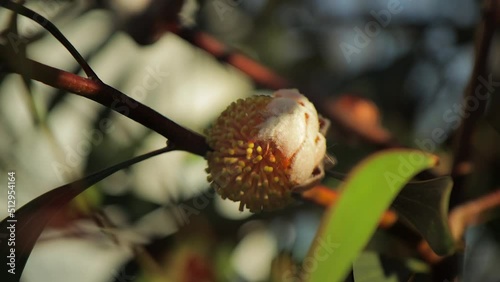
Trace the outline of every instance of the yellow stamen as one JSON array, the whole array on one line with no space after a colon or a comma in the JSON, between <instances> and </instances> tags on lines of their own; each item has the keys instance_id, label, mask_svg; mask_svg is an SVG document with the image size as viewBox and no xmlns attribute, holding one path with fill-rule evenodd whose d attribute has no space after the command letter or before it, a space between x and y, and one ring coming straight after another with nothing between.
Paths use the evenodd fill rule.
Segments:
<instances>
[{"instance_id":1,"label":"yellow stamen","mask_svg":"<svg viewBox=\"0 0 500 282\"><path fill-rule=\"evenodd\" d=\"M259 155L253 159L253 163L257 163L261 161L263 159L261 155Z\"/></svg>"}]
</instances>

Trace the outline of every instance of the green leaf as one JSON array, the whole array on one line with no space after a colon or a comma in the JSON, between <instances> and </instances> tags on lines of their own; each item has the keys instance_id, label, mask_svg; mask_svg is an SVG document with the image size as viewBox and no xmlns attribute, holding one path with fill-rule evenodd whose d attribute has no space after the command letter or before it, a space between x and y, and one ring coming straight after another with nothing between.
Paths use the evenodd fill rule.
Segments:
<instances>
[{"instance_id":1,"label":"green leaf","mask_svg":"<svg viewBox=\"0 0 500 282\"><path fill-rule=\"evenodd\" d=\"M311 273L304 273L307 281L315 282L330 281L342 281L348 273L352 263L361 251L375 231L382 214L389 206L404 185L416 174L420 171L435 166L437 162L437 157L417 150L393 149L379 152L367 158L354 168L341 188L343 192L336 205L332 206L325 214L315 240L304 263L304 270Z\"/></svg>"},{"instance_id":2,"label":"green leaf","mask_svg":"<svg viewBox=\"0 0 500 282\"><path fill-rule=\"evenodd\" d=\"M0 256L8 261L6 262L2 259L0 269L2 277L8 277L12 281L19 281L23 270L36 241L46 225L53 217L58 212L75 197L96 183L119 170L146 159L172 150L173 147L167 147L142 155L126 161L73 182L54 189L34 199L16 211L14 218L6 217L0 224L0 232L9 232L5 235L0 233ZM15 249L15 270L13 275L7 271L12 268L7 264L10 260L11 248ZM7 239L10 237L9 226L15 226L15 246L9 245Z\"/></svg>"},{"instance_id":3,"label":"green leaf","mask_svg":"<svg viewBox=\"0 0 500 282\"><path fill-rule=\"evenodd\" d=\"M454 248L454 241L448 226L448 209L449 199L453 183L451 177L447 176L430 180L422 181L416 181L408 183L394 201L392 207L397 211L401 218L416 229L429 244L435 253L439 255L447 255L453 252Z\"/></svg>"}]
</instances>

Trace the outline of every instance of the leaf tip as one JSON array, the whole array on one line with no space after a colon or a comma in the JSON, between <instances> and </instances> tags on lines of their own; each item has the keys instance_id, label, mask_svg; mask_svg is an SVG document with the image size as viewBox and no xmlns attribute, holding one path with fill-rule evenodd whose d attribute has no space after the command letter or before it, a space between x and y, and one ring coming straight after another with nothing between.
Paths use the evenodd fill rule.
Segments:
<instances>
[{"instance_id":1,"label":"leaf tip","mask_svg":"<svg viewBox=\"0 0 500 282\"><path fill-rule=\"evenodd\" d=\"M434 167L438 165L440 161L438 156L437 156L433 154L428 154L430 155L429 158L430 163L432 167Z\"/></svg>"}]
</instances>

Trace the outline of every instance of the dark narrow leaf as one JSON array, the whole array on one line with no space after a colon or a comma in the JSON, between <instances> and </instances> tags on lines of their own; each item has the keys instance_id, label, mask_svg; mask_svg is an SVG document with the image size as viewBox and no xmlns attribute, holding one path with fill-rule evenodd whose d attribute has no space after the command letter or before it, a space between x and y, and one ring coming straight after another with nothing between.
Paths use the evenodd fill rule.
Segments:
<instances>
[{"instance_id":1,"label":"dark narrow leaf","mask_svg":"<svg viewBox=\"0 0 500 282\"><path fill-rule=\"evenodd\" d=\"M23 270L36 241L46 225L51 219L58 212L75 197L91 186L114 173L124 168L154 156L173 150L173 146L167 146L167 147L136 157L85 177L81 179L54 189L36 198L25 205L15 212L14 216L5 218L0 224L0 256L2 257L0 271L1 281L19 281ZM13 274L7 271L12 268L8 264L10 260L11 248L15 249L15 269ZM6 229L10 226L15 226L15 246L9 246L10 229Z\"/></svg>"},{"instance_id":2,"label":"dark narrow leaf","mask_svg":"<svg viewBox=\"0 0 500 282\"><path fill-rule=\"evenodd\" d=\"M403 220L415 228L429 244L436 254L441 255L446 255L451 253L454 249L454 242L448 224L448 209L449 199L453 183L451 177L447 176L430 180L409 182L394 201L392 205L396 210Z\"/></svg>"},{"instance_id":3,"label":"dark narrow leaf","mask_svg":"<svg viewBox=\"0 0 500 282\"><path fill-rule=\"evenodd\" d=\"M40 25L49 32L63 45L79 64L87 75L90 78L99 79L95 73L82 56L76 49L54 24L44 17L36 12L18 3L10 1L0 1L0 6L4 7L28 18L29 18Z\"/></svg>"},{"instance_id":4,"label":"dark narrow leaf","mask_svg":"<svg viewBox=\"0 0 500 282\"><path fill-rule=\"evenodd\" d=\"M397 282L398 278L396 274L392 274L386 275L378 254L374 252L362 252L358 257L353 263L353 270L354 280L357 282Z\"/></svg>"}]
</instances>

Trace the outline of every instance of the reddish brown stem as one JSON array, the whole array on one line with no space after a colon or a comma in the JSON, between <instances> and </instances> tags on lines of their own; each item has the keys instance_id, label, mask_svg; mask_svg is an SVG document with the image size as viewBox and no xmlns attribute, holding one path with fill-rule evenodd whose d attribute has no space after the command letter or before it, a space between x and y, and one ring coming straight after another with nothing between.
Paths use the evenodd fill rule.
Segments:
<instances>
[{"instance_id":1,"label":"reddish brown stem","mask_svg":"<svg viewBox=\"0 0 500 282\"><path fill-rule=\"evenodd\" d=\"M28 18L34 21L39 24L52 34L70 53L80 65L89 78L99 80L96 74L81 55L65 36L60 32L58 28L47 19L41 15L34 11L26 7L21 4L9 1L1 1L0 6L4 7Z\"/></svg>"},{"instance_id":2,"label":"reddish brown stem","mask_svg":"<svg viewBox=\"0 0 500 282\"><path fill-rule=\"evenodd\" d=\"M206 33L197 30L187 29L175 30L171 30L177 33L178 35L192 44L202 49L211 54L215 57L224 61L245 73L255 81L259 85L271 89L278 89L290 87L290 83L284 78L273 71L252 59L240 53L235 52L226 47L225 45L212 36Z\"/></svg>"},{"instance_id":3,"label":"reddish brown stem","mask_svg":"<svg viewBox=\"0 0 500 282\"><path fill-rule=\"evenodd\" d=\"M192 44L197 47L204 50L220 60L224 61L243 72L253 79L254 82L263 87L276 90L279 89L292 87L291 83L281 76L273 71L252 59L242 54L233 51L223 43L212 36L201 31L190 29L179 29L178 26L168 26L168 30L178 35ZM358 127L353 126L338 117L337 115L333 114L323 105L327 117L332 120L335 125L360 138L368 143L376 145L381 148L402 147L394 138L388 136L380 137L379 131L372 131L362 130ZM324 101L312 101L318 104L324 104Z\"/></svg>"},{"instance_id":4,"label":"reddish brown stem","mask_svg":"<svg viewBox=\"0 0 500 282\"><path fill-rule=\"evenodd\" d=\"M480 98L477 93L479 89L481 96L485 90L481 83L480 78L484 79L488 79L487 67L488 57L492 39L496 23L497 4L497 0L486 0L485 3L483 19L480 25L478 26L475 53L475 61L472 74L469 82L464 94L464 100L463 104L467 105L468 99L478 101L478 108L472 108L464 107L464 118L455 138L454 158L452 174L454 181L454 185L450 200L450 209L456 206L465 200L464 193L465 179L472 171L472 143L476 125L478 121L484 113L488 99Z\"/></svg>"},{"instance_id":5,"label":"reddish brown stem","mask_svg":"<svg viewBox=\"0 0 500 282\"><path fill-rule=\"evenodd\" d=\"M12 51L4 46L0 46L0 58L6 62L12 71L20 74L28 78L39 81L50 86L67 91L92 100L113 110L145 126L162 135L175 145L176 149L187 151L197 155L204 156L210 149L203 136L187 129L174 122L150 108L131 98L119 91L99 81L89 79L27 59L17 55Z\"/></svg>"}]
</instances>

